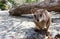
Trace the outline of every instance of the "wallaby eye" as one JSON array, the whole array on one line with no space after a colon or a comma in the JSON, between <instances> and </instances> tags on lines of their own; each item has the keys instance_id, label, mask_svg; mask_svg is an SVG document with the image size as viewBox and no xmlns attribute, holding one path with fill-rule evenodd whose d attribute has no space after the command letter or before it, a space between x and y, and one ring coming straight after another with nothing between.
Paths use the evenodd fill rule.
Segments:
<instances>
[{"instance_id":1,"label":"wallaby eye","mask_svg":"<svg viewBox=\"0 0 60 39\"><path fill-rule=\"evenodd\" d=\"M39 20L37 16L35 15L34 14L35 19L39 22Z\"/></svg>"},{"instance_id":2,"label":"wallaby eye","mask_svg":"<svg viewBox=\"0 0 60 39\"><path fill-rule=\"evenodd\" d=\"M33 16L36 18L36 15Z\"/></svg>"},{"instance_id":3,"label":"wallaby eye","mask_svg":"<svg viewBox=\"0 0 60 39\"><path fill-rule=\"evenodd\" d=\"M42 14L40 14L40 17L42 17Z\"/></svg>"}]
</instances>

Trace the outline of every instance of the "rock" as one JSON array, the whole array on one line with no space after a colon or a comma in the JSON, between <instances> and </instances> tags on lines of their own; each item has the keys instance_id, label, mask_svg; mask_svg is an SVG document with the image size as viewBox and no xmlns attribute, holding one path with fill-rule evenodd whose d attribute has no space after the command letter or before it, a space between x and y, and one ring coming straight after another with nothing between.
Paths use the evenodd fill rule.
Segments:
<instances>
[{"instance_id":1,"label":"rock","mask_svg":"<svg viewBox=\"0 0 60 39\"><path fill-rule=\"evenodd\" d=\"M11 16L8 14L8 12L5 11L0 11L0 39L44 39L45 38L45 33L43 32L43 30L40 32L41 31L37 32L34 29L35 28L35 24L33 23L33 21L32 21L33 19L30 19L25 17L23 18L23 17L16 17L16 16ZM59 23L57 23L57 20L55 20L56 22L52 23L51 26L49 27L49 30L50 30L50 35L51 35L51 38L54 38L57 34L60 34L60 22ZM53 16L55 16L54 14ZM57 14L56 14L57 15ZM59 20L60 21L60 20ZM47 37L46 38L47 38ZM60 39L60 38L59 39Z\"/></svg>"}]
</instances>

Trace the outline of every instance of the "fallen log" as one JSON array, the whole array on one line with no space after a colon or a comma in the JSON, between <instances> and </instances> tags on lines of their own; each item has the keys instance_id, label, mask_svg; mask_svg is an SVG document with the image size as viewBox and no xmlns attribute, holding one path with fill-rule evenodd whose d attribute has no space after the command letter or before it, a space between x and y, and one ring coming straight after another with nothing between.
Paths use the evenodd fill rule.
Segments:
<instances>
[{"instance_id":1,"label":"fallen log","mask_svg":"<svg viewBox=\"0 0 60 39\"><path fill-rule=\"evenodd\" d=\"M35 10L43 8L44 9L45 9L49 11L53 11L60 12L60 0L56 0L58 1L54 0L53 1L51 0L50 1L46 1L48 2L44 1L39 3L26 3L15 8L10 10L9 13L12 15L18 15L16 16L23 14L32 14L32 11L31 10L37 11Z\"/></svg>"},{"instance_id":2,"label":"fallen log","mask_svg":"<svg viewBox=\"0 0 60 39\"><path fill-rule=\"evenodd\" d=\"M28 4L24 4L17 7L13 9L12 9L9 11L10 15L16 15L17 16L23 14L32 14L31 10L34 9L34 11L37 10L33 8L36 8L36 5L27 3Z\"/></svg>"}]
</instances>

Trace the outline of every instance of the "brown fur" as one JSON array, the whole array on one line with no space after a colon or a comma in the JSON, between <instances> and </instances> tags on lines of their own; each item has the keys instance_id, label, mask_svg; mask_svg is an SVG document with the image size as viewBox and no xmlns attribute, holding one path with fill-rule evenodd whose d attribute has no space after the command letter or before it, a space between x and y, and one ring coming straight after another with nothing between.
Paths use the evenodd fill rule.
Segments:
<instances>
[{"instance_id":1,"label":"brown fur","mask_svg":"<svg viewBox=\"0 0 60 39\"><path fill-rule=\"evenodd\" d=\"M39 9L39 10L37 10L34 12L34 22L36 24L36 27L39 30L43 29L46 26L46 29L48 31L48 29L51 23L51 16L50 13L47 10L44 10L44 9ZM39 21L41 19L41 21ZM40 15L41 15L41 16ZM42 17L43 16L43 17ZM40 17L40 18L39 17Z\"/></svg>"}]
</instances>

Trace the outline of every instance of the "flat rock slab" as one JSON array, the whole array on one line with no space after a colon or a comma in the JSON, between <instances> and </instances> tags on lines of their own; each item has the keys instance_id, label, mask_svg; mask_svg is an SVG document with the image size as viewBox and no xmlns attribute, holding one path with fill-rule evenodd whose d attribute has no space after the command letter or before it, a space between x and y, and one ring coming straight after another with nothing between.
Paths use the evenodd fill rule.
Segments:
<instances>
[{"instance_id":1,"label":"flat rock slab","mask_svg":"<svg viewBox=\"0 0 60 39\"><path fill-rule=\"evenodd\" d=\"M41 34L34 31L35 23L34 25L33 19L29 19L32 17L28 18L30 17L26 18L28 17L20 17L10 16L8 12L9 11L0 11L0 39L44 39L45 37L45 36ZM60 33L60 23L52 23L49 29L51 32L50 33L53 38L56 34Z\"/></svg>"}]
</instances>

